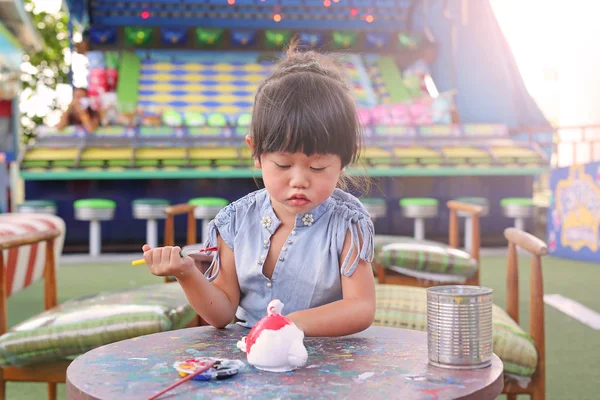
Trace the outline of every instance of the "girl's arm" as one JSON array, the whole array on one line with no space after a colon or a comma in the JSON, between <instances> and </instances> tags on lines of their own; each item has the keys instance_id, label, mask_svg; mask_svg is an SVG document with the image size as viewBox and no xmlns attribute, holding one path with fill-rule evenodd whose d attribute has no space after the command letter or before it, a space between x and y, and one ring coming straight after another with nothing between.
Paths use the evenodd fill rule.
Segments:
<instances>
[{"instance_id":1,"label":"girl's arm","mask_svg":"<svg viewBox=\"0 0 600 400\"><path fill-rule=\"evenodd\" d=\"M177 277L177 279L184 291L189 302L198 315L211 325L218 328L222 328L231 323L234 317L239 303L240 291L235 267L234 254L232 249L217 235L217 243L219 255L220 269L219 273L212 283L195 267L192 273Z\"/></svg>"},{"instance_id":2,"label":"girl's arm","mask_svg":"<svg viewBox=\"0 0 600 400\"><path fill-rule=\"evenodd\" d=\"M180 257L180 247L165 247L152 249L149 245L143 245L144 258L148 267L153 274L159 276L174 276L182 287L190 305L207 323L219 328L224 327L232 321L239 302L240 291L236 273L233 252L218 235L217 241L220 263L220 270L219 274L212 283L206 278L194 264L193 260L189 257Z\"/></svg>"},{"instance_id":3,"label":"girl's arm","mask_svg":"<svg viewBox=\"0 0 600 400\"><path fill-rule=\"evenodd\" d=\"M335 302L318 307L289 314L288 317L308 336L342 336L360 332L372 325L375 313L375 289L374 278L371 264L363 260L359 260L359 264L353 274L347 277L342 274L341 281L342 285L343 299ZM350 250L351 237L348 231L345 240L340 260L341 264ZM353 249L351 260L359 256L358 251Z\"/></svg>"}]
</instances>

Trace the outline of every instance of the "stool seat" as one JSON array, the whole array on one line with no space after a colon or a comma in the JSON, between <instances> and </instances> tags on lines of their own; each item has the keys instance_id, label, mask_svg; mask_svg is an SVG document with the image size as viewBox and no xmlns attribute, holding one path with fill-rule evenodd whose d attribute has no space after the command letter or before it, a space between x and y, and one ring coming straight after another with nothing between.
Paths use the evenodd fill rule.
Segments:
<instances>
[{"instance_id":1,"label":"stool seat","mask_svg":"<svg viewBox=\"0 0 600 400\"><path fill-rule=\"evenodd\" d=\"M158 229L157 220L166 218L165 210L170 204L169 200L157 198L143 198L139 199L132 200L132 213L135 219L146 219L146 243L154 248L158 246Z\"/></svg>"},{"instance_id":2,"label":"stool seat","mask_svg":"<svg viewBox=\"0 0 600 400\"><path fill-rule=\"evenodd\" d=\"M199 197L188 200L188 204L196 206L194 213L195 217L199 219L206 218L214 218L222 208L228 205L229 201L223 198L213 197Z\"/></svg>"},{"instance_id":3,"label":"stool seat","mask_svg":"<svg viewBox=\"0 0 600 400\"><path fill-rule=\"evenodd\" d=\"M502 207L505 216L511 218L525 218L531 216L533 208L533 203L532 199L526 198L503 198L500 203Z\"/></svg>"},{"instance_id":4,"label":"stool seat","mask_svg":"<svg viewBox=\"0 0 600 400\"><path fill-rule=\"evenodd\" d=\"M387 205L385 199L379 198L364 198L360 200L373 220L379 217L386 215L387 209Z\"/></svg>"},{"instance_id":5,"label":"stool seat","mask_svg":"<svg viewBox=\"0 0 600 400\"><path fill-rule=\"evenodd\" d=\"M92 256L97 256L100 254L101 244L101 228L100 221L110 220L114 218L116 203L112 200L99 198L77 199L73 204L75 211L75 220L90 221L89 230L89 254Z\"/></svg>"},{"instance_id":6,"label":"stool seat","mask_svg":"<svg viewBox=\"0 0 600 400\"><path fill-rule=\"evenodd\" d=\"M455 201L472 205L476 205L482 207L482 211L480 215L482 217L489 215L489 202L487 198L481 197L461 197L454 199ZM469 214L458 210L457 215L460 217L468 217Z\"/></svg>"},{"instance_id":7,"label":"stool seat","mask_svg":"<svg viewBox=\"0 0 600 400\"><path fill-rule=\"evenodd\" d=\"M135 219L164 219L166 216L163 210L170 205L169 201L165 199L151 198L145 198L133 200L132 205L132 212Z\"/></svg>"},{"instance_id":8,"label":"stool seat","mask_svg":"<svg viewBox=\"0 0 600 400\"><path fill-rule=\"evenodd\" d=\"M208 232L208 227L210 220L214 218L218 214L221 209L230 203L227 199L216 197L197 197L189 200L188 203L195 206L194 213L195 218L202 220L201 240L202 244L206 241Z\"/></svg>"},{"instance_id":9,"label":"stool seat","mask_svg":"<svg viewBox=\"0 0 600 400\"><path fill-rule=\"evenodd\" d=\"M404 216L410 218L419 218L436 217L438 210L438 200L431 198L404 198L399 201Z\"/></svg>"},{"instance_id":10,"label":"stool seat","mask_svg":"<svg viewBox=\"0 0 600 400\"><path fill-rule=\"evenodd\" d=\"M425 237L425 224L424 219L434 217L438 214L438 200L433 198L404 198L399 201L399 205L401 206L403 216L409 218L414 218L414 238L418 240L423 240Z\"/></svg>"},{"instance_id":11,"label":"stool seat","mask_svg":"<svg viewBox=\"0 0 600 400\"><path fill-rule=\"evenodd\" d=\"M78 220L88 221L97 220L95 221L104 220L109 220L113 218L116 205L114 201L106 199L94 198L84 199L77 200L73 203L75 210L75 218Z\"/></svg>"},{"instance_id":12,"label":"stool seat","mask_svg":"<svg viewBox=\"0 0 600 400\"><path fill-rule=\"evenodd\" d=\"M27 200L17 206L18 213L34 213L49 214L56 215L57 209L55 201L45 200Z\"/></svg>"}]
</instances>

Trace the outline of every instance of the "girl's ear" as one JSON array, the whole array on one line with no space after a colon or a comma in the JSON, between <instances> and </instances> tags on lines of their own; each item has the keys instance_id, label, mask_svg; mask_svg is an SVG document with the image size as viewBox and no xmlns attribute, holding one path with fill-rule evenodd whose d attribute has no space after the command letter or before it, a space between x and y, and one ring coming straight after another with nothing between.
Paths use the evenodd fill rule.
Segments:
<instances>
[{"instance_id":1,"label":"girl's ear","mask_svg":"<svg viewBox=\"0 0 600 400\"><path fill-rule=\"evenodd\" d=\"M254 143L253 143L251 135L250 136L249 134L245 136L245 140L248 145L253 152L254 150Z\"/></svg>"},{"instance_id":2,"label":"girl's ear","mask_svg":"<svg viewBox=\"0 0 600 400\"><path fill-rule=\"evenodd\" d=\"M245 140L248 145L253 153L254 151L254 143L253 143L251 135L246 135L245 138ZM259 169L260 169L261 165L260 166L260 161L258 158L254 158L254 166Z\"/></svg>"}]
</instances>

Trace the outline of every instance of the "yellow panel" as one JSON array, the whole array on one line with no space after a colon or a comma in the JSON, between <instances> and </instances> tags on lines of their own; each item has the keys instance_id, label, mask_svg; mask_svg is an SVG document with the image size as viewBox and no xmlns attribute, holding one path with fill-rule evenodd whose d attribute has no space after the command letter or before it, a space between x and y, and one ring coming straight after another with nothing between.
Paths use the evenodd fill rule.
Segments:
<instances>
[{"instance_id":1,"label":"yellow panel","mask_svg":"<svg viewBox=\"0 0 600 400\"><path fill-rule=\"evenodd\" d=\"M241 156L244 158L251 158L252 156L252 152L250 148L248 147L244 147L240 149Z\"/></svg>"},{"instance_id":2,"label":"yellow panel","mask_svg":"<svg viewBox=\"0 0 600 400\"><path fill-rule=\"evenodd\" d=\"M181 159L185 158L185 148L167 148L163 149L155 148L138 148L135 153L135 158L140 160L144 159L146 160L169 159Z\"/></svg>"},{"instance_id":3,"label":"yellow panel","mask_svg":"<svg viewBox=\"0 0 600 400\"><path fill-rule=\"evenodd\" d=\"M39 160L47 161L48 160L73 160L77 157L78 149L74 148L35 148L27 151L25 155L24 160L28 161Z\"/></svg>"},{"instance_id":4,"label":"yellow panel","mask_svg":"<svg viewBox=\"0 0 600 400\"><path fill-rule=\"evenodd\" d=\"M189 153L191 159L227 159L238 158L237 148L191 148Z\"/></svg>"},{"instance_id":5,"label":"yellow panel","mask_svg":"<svg viewBox=\"0 0 600 400\"><path fill-rule=\"evenodd\" d=\"M391 157L390 151L377 147L366 147L362 152L361 156L367 158L382 158Z\"/></svg>"},{"instance_id":6,"label":"yellow panel","mask_svg":"<svg viewBox=\"0 0 600 400\"><path fill-rule=\"evenodd\" d=\"M447 157L457 158L462 157L464 158L469 157L479 157L488 158L491 156L486 151L479 149L471 147L444 147L442 150Z\"/></svg>"},{"instance_id":7,"label":"yellow panel","mask_svg":"<svg viewBox=\"0 0 600 400\"><path fill-rule=\"evenodd\" d=\"M255 75L247 75L241 78L237 76L224 74L220 75L211 76L210 79L211 81L224 82L231 82L233 81L242 80L249 83L252 82L256 83L261 82L265 79L265 76L259 74ZM191 75L186 75L186 81L190 84L194 83L201 84L208 79L204 76L199 74L197 75ZM171 75L167 73L166 74L154 75L151 79L157 82L168 82L174 79L175 75Z\"/></svg>"},{"instance_id":8,"label":"yellow panel","mask_svg":"<svg viewBox=\"0 0 600 400\"><path fill-rule=\"evenodd\" d=\"M255 90L258 85L248 82L247 85L235 85L223 84L216 86L209 86L201 83L197 84L189 84L178 86L166 83L162 83L150 85L144 85L144 91L154 91L155 94L162 93L168 93L175 90L182 91L189 93L195 93L202 94L202 92L210 90L215 90L221 93L228 93L243 90ZM147 97L152 96L152 94L141 94L139 99L144 99Z\"/></svg>"},{"instance_id":9,"label":"yellow panel","mask_svg":"<svg viewBox=\"0 0 600 400\"><path fill-rule=\"evenodd\" d=\"M83 150L81 160L121 160L125 159L127 160L131 158L133 152L133 148L109 148L111 149L103 148L88 148Z\"/></svg>"},{"instance_id":10,"label":"yellow panel","mask_svg":"<svg viewBox=\"0 0 600 400\"><path fill-rule=\"evenodd\" d=\"M494 155L498 157L524 157L539 156L536 152L530 149L521 147L492 147L491 149Z\"/></svg>"},{"instance_id":11,"label":"yellow panel","mask_svg":"<svg viewBox=\"0 0 600 400\"><path fill-rule=\"evenodd\" d=\"M394 154L398 157L439 157L443 156L439 152L429 148L424 147L420 147L414 146L415 147L397 148L393 148Z\"/></svg>"}]
</instances>

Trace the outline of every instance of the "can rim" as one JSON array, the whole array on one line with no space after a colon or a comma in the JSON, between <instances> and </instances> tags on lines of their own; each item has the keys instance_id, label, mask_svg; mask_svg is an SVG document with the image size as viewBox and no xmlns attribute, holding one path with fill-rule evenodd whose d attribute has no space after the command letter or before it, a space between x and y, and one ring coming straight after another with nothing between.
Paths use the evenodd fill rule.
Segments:
<instances>
[{"instance_id":1,"label":"can rim","mask_svg":"<svg viewBox=\"0 0 600 400\"><path fill-rule=\"evenodd\" d=\"M440 296L457 297L476 297L480 296L489 295L493 293L493 289L481 286L463 285L446 285L442 286L438 286L430 287L426 289L427 293Z\"/></svg>"}]
</instances>

